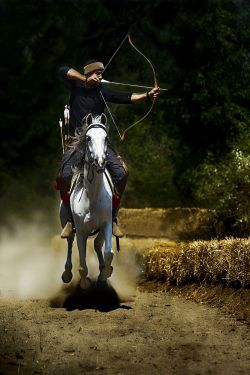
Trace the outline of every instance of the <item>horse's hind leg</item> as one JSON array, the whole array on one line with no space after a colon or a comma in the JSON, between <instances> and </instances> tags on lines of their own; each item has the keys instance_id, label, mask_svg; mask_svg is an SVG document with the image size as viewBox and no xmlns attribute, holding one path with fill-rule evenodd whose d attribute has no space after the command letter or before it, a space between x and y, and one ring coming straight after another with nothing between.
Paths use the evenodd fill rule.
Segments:
<instances>
[{"instance_id":1,"label":"horse's hind leg","mask_svg":"<svg viewBox=\"0 0 250 375\"><path fill-rule=\"evenodd\" d=\"M72 250L74 238L74 235L71 235L71 236L67 238L68 249L67 250L67 259L65 265L65 269L62 275L62 281L65 283L69 283L72 279L73 275L72 274Z\"/></svg>"},{"instance_id":2,"label":"horse's hind leg","mask_svg":"<svg viewBox=\"0 0 250 375\"><path fill-rule=\"evenodd\" d=\"M86 249L87 239L81 232L77 230L76 233L77 242L79 254L80 264L79 272L81 277L80 282L80 287L83 289L87 289L90 285L90 281L87 277L88 273L88 270L86 262Z\"/></svg>"}]
</instances>

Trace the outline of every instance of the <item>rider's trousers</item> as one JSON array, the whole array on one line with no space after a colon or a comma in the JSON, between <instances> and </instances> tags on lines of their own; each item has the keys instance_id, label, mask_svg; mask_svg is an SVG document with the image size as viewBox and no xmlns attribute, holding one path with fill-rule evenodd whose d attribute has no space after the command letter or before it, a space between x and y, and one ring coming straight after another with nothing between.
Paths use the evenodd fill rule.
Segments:
<instances>
[{"instance_id":1,"label":"rider's trousers","mask_svg":"<svg viewBox=\"0 0 250 375\"><path fill-rule=\"evenodd\" d=\"M128 171L126 166L119 155L116 152L111 145L108 145L107 154L107 162L106 167L112 179L113 185L114 183L115 193L113 199L113 216L116 217L118 209L120 205L121 197L124 191L127 181L128 175ZM56 182L56 188L60 190L61 198L65 204L69 205L69 193L71 184L71 180L73 175L73 169L76 164L82 161L83 155L79 151L67 149L63 155L62 162Z\"/></svg>"}]
</instances>

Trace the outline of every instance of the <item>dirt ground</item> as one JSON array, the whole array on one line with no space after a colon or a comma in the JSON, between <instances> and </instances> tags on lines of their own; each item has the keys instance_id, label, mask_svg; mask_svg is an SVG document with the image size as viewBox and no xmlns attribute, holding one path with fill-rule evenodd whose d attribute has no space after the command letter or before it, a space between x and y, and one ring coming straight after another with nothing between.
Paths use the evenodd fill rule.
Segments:
<instances>
[{"instance_id":1,"label":"dirt ground","mask_svg":"<svg viewBox=\"0 0 250 375\"><path fill-rule=\"evenodd\" d=\"M97 289L94 279L89 292L82 292L77 285L77 275L70 286L62 288L59 282L50 294L45 297L46 285L42 289L40 280L48 279L48 274L53 271L53 275L60 279L59 271L51 269L46 272L40 259L38 268L34 259L29 265L30 270L32 264L35 274L27 275L24 283L21 271L18 283L28 287L28 294L19 295L15 293L15 285L11 284L12 294L6 295L3 291L0 300L1 319L0 324L1 339L0 344L0 374L106 374L156 374L175 375L194 374L198 375L209 374L217 375L250 374L250 343L249 326L223 313L218 309L188 301L181 297L139 286L136 282L141 271L136 262L135 249L149 245L153 242L148 238L147 243L128 239L121 243L122 248L120 254L115 254L114 271L109 288ZM49 258L50 264L55 257L59 261L61 272L65 256L65 249L61 249L62 243L53 238L53 258ZM32 280L36 290L40 289L40 293L33 299L31 284ZM91 273L95 274L96 266L90 258ZM38 276L35 284L33 275ZM42 259L49 255L44 253Z\"/></svg>"},{"instance_id":2,"label":"dirt ground","mask_svg":"<svg viewBox=\"0 0 250 375\"><path fill-rule=\"evenodd\" d=\"M221 314L219 310L210 308L159 292L150 293L137 290L133 301L119 303L117 297L112 288L102 292L102 299L97 295L101 292L93 289L90 295L85 295L76 289L72 290L62 307L52 307L48 300L22 300L0 301L1 317L1 374L90 374L94 373L107 374L225 374L249 374L250 364L249 327Z\"/></svg>"}]
</instances>

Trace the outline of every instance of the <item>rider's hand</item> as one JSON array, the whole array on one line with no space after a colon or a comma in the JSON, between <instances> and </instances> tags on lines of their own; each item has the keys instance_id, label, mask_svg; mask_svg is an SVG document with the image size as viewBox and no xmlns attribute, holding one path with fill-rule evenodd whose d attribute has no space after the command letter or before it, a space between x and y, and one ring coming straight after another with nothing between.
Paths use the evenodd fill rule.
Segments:
<instances>
[{"instance_id":1,"label":"rider's hand","mask_svg":"<svg viewBox=\"0 0 250 375\"><path fill-rule=\"evenodd\" d=\"M94 87L100 84L102 79L102 75L99 73L93 72L90 76L86 77L86 86L90 87Z\"/></svg>"},{"instance_id":2,"label":"rider's hand","mask_svg":"<svg viewBox=\"0 0 250 375\"><path fill-rule=\"evenodd\" d=\"M151 99L157 99L158 96L160 92L160 88L159 87L155 87L150 91L148 92L148 96L149 95Z\"/></svg>"}]
</instances>

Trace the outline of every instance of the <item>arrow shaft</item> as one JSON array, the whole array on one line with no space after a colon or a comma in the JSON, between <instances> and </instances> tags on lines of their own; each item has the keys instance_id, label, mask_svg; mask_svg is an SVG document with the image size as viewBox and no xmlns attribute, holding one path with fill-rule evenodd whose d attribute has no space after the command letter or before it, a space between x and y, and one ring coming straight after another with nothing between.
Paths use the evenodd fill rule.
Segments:
<instances>
[{"instance_id":1,"label":"arrow shaft","mask_svg":"<svg viewBox=\"0 0 250 375\"><path fill-rule=\"evenodd\" d=\"M133 87L144 88L151 89L154 87L148 86L139 85L126 83L116 82L110 81L102 79L101 82L104 83L112 84L116 85L120 85ZM169 89L161 88L159 89L161 90L166 91Z\"/></svg>"}]
</instances>

